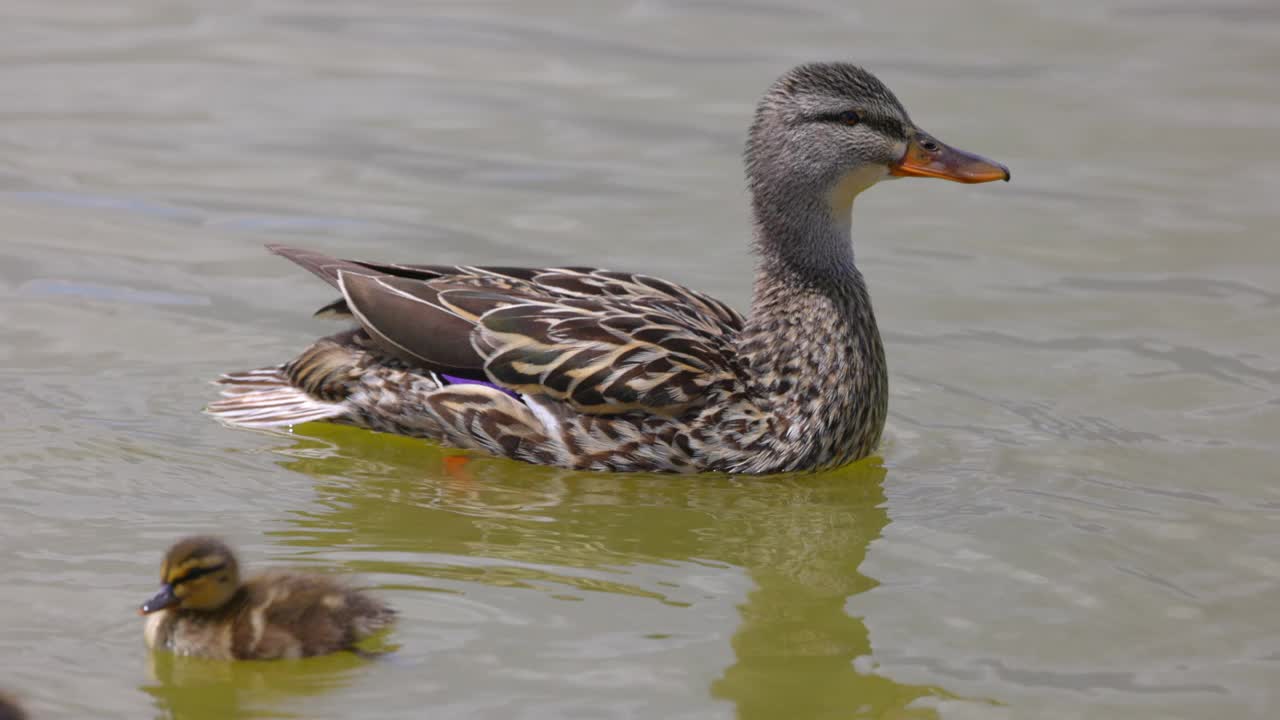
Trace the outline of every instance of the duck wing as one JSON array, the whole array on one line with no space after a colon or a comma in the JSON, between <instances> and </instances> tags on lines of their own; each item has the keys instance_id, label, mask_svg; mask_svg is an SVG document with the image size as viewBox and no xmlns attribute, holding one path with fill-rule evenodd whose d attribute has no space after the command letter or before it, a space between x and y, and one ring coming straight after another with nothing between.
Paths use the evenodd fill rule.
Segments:
<instances>
[{"instance_id":1,"label":"duck wing","mask_svg":"<svg viewBox=\"0 0 1280 720\"><path fill-rule=\"evenodd\" d=\"M381 350L419 367L469 379L481 379L523 394L542 395L569 403L580 412L610 414L639 409L673 415L698 402L710 387L736 378L731 346L744 321L738 312L711 297L653 277L588 268L523 268L385 264L337 259L310 251L274 246L271 250L300 264L341 290L344 298L326 307L333 312L350 312Z\"/></svg>"}]
</instances>

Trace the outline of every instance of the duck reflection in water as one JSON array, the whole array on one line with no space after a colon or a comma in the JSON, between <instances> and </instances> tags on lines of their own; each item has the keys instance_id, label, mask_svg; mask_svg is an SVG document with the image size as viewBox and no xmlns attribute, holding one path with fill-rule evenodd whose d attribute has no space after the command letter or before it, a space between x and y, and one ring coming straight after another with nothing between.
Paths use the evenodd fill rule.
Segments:
<instances>
[{"instance_id":1,"label":"duck reflection in water","mask_svg":"<svg viewBox=\"0 0 1280 720\"><path fill-rule=\"evenodd\" d=\"M720 601L715 596L685 604L662 569L674 566L742 568L754 585L738 610L741 620L730 640L734 660L708 682L711 696L734 703L739 718L937 717L930 705L955 696L938 687L902 684L882 675L858 671L854 660L872 653L866 623L845 610L850 598L878 584L858 571L869 547L888 523L883 486L885 471L874 458L831 473L749 480L716 475L691 479L649 475L605 475L526 466L499 459L466 455L425 443L334 426L313 424L299 427L285 467L314 477L325 505L300 513L286 541L306 547L360 547L374 556L396 557L396 563L371 562L357 572L396 572L437 581L434 590L454 581L546 590L555 597L602 592L655 600L677 612L697 612ZM634 635L660 637L641 623ZM634 615L619 617L616 628L638 621ZM424 563L401 562L409 553L420 554ZM708 634L709 642L721 644L724 638Z\"/></svg>"}]
</instances>

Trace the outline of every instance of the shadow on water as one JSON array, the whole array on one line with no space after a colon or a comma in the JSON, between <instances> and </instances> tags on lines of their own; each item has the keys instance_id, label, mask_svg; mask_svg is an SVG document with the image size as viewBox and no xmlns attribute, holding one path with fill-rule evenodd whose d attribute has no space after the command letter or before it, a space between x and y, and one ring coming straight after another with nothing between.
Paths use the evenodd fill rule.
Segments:
<instances>
[{"instance_id":1,"label":"shadow on water","mask_svg":"<svg viewBox=\"0 0 1280 720\"><path fill-rule=\"evenodd\" d=\"M735 704L739 718L936 717L936 712L918 699L954 697L941 688L907 685L855 668L855 659L872 653L866 624L844 610L850 597L876 586L876 581L857 572L871 543L888 523L881 465L868 461L827 474L761 479L577 473L467 454L428 443L315 423L299 429L282 465L316 479L316 502L290 520L294 528L275 533L293 546L348 549L371 559L352 559L346 566L352 571L416 577L446 585L452 581L544 590L560 598L602 592L649 598L678 608L687 604L665 583L633 580L628 568L686 563L743 568L755 585L739 609L741 621L731 640L735 661L710 684L709 695ZM412 553L414 561L383 559Z\"/></svg>"}]
</instances>

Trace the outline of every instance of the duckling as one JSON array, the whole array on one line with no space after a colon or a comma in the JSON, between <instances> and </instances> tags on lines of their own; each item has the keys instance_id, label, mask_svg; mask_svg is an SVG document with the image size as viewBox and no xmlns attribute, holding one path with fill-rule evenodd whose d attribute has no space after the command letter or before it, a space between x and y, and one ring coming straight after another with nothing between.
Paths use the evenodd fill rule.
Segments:
<instances>
[{"instance_id":1,"label":"duckling","mask_svg":"<svg viewBox=\"0 0 1280 720\"><path fill-rule=\"evenodd\" d=\"M140 607L140 614L147 616L145 639L149 648L170 650L178 654L220 659L272 659L305 657L353 649L357 642L390 625L396 613L379 600L328 577L272 570L241 583L237 559L231 550L220 538L191 536L174 544L167 552L161 567L162 589Z\"/></svg>"},{"instance_id":2,"label":"duckling","mask_svg":"<svg viewBox=\"0 0 1280 720\"><path fill-rule=\"evenodd\" d=\"M13 697L0 691L0 720L26 720L27 716L25 712Z\"/></svg>"}]
</instances>

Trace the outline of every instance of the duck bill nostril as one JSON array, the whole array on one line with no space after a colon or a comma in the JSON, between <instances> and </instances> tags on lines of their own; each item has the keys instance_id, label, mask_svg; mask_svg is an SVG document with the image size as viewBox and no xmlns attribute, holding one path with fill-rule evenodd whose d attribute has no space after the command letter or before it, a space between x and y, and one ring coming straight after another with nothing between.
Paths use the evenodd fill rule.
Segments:
<instances>
[{"instance_id":1,"label":"duck bill nostril","mask_svg":"<svg viewBox=\"0 0 1280 720\"><path fill-rule=\"evenodd\" d=\"M909 140L903 156L898 162L890 166L890 174L897 176L934 177L965 183L980 183L998 180L1010 180L1009 169L1003 165L974 154L951 147L927 135L919 134Z\"/></svg>"}]
</instances>

